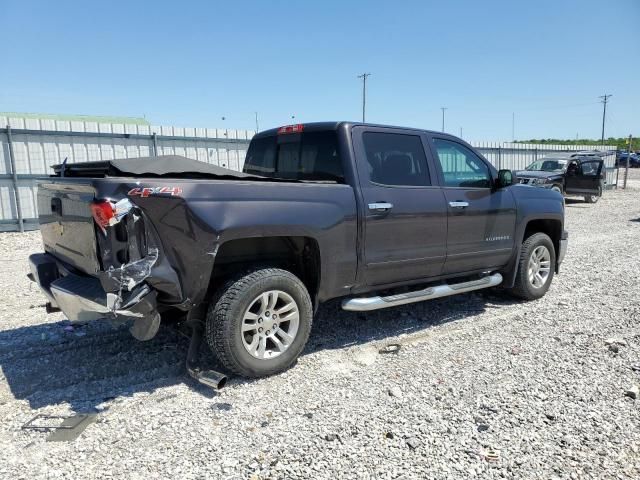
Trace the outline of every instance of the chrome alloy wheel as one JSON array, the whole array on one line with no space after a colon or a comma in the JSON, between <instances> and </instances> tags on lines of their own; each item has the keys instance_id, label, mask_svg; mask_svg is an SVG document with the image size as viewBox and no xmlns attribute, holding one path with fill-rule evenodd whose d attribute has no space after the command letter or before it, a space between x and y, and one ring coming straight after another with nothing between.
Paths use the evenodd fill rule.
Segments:
<instances>
[{"instance_id":1,"label":"chrome alloy wheel","mask_svg":"<svg viewBox=\"0 0 640 480\"><path fill-rule=\"evenodd\" d=\"M248 353L254 357L262 360L275 358L287 350L295 340L299 325L299 309L294 299L288 294L279 290L271 290L261 294L252 301L243 316L241 328L243 344Z\"/></svg>"},{"instance_id":2,"label":"chrome alloy wheel","mask_svg":"<svg viewBox=\"0 0 640 480\"><path fill-rule=\"evenodd\" d=\"M551 262L551 256L549 251L546 246L540 245L534 249L529 260L528 267L528 278L531 285L535 288L542 288L547 282L550 276Z\"/></svg>"}]
</instances>

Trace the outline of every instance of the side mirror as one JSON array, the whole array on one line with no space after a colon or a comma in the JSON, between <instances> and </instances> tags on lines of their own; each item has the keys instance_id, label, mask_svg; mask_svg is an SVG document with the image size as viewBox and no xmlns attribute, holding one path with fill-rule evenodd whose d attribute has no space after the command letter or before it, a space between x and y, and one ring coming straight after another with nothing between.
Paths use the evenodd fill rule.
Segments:
<instances>
[{"instance_id":1,"label":"side mirror","mask_svg":"<svg viewBox=\"0 0 640 480\"><path fill-rule=\"evenodd\" d=\"M514 173L510 170L506 169L498 170L498 175L496 183L496 188L502 188L510 186L516 183L516 177Z\"/></svg>"}]
</instances>

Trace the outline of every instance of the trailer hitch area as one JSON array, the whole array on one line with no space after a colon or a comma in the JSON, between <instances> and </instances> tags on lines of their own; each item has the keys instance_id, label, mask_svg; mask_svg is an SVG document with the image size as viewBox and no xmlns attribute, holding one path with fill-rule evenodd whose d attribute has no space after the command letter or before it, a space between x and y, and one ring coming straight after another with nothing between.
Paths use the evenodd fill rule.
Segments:
<instances>
[{"instance_id":1,"label":"trailer hitch area","mask_svg":"<svg viewBox=\"0 0 640 480\"><path fill-rule=\"evenodd\" d=\"M191 336L186 361L186 369L190 376L199 382L215 389L222 389L225 385L227 381L227 376L217 371L199 368L199 355L203 337L204 325L202 320L189 318L185 324L191 329Z\"/></svg>"}]
</instances>

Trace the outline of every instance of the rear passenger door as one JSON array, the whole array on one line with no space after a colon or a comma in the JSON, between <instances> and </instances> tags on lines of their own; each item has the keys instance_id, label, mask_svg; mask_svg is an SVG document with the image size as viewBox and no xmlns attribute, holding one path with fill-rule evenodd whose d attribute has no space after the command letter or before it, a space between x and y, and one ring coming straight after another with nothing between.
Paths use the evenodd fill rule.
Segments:
<instances>
[{"instance_id":1,"label":"rear passenger door","mask_svg":"<svg viewBox=\"0 0 640 480\"><path fill-rule=\"evenodd\" d=\"M359 180L363 201L364 233L364 282L368 285L379 285L440 275L444 263L446 250L447 209L442 190L433 183L433 165L426 156L422 133L390 128L355 127L352 132Z\"/></svg>"},{"instance_id":2,"label":"rear passenger door","mask_svg":"<svg viewBox=\"0 0 640 480\"><path fill-rule=\"evenodd\" d=\"M449 137L432 136L431 144L441 178L442 186L448 209L447 256L443 272L447 274L468 272L505 266L513 252L516 215L515 201L509 188L494 189L492 171L487 162L466 145Z\"/></svg>"}]
</instances>

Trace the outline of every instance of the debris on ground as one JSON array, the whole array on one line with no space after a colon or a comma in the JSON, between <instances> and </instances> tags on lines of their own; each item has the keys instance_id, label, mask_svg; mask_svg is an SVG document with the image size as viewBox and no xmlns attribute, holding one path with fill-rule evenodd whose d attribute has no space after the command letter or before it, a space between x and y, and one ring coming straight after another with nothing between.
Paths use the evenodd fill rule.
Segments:
<instances>
[{"instance_id":1,"label":"debris on ground","mask_svg":"<svg viewBox=\"0 0 640 480\"><path fill-rule=\"evenodd\" d=\"M392 386L394 387L389 388L388 392L389 396L395 397L398 398L402 398L403 394L401 389L397 386Z\"/></svg>"},{"instance_id":2,"label":"debris on ground","mask_svg":"<svg viewBox=\"0 0 640 480\"><path fill-rule=\"evenodd\" d=\"M635 400L639 398L640 396L640 388L638 385L634 385L625 392L625 395Z\"/></svg>"},{"instance_id":3,"label":"debris on ground","mask_svg":"<svg viewBox=\"0 0 640 480\"><path fill-rule=\"evenodd\" d=\"M38 414L21 426L21 430L30 430L40 432L50 432L49 436L45 438L47 442L67 442L72 441L79 437L84 430L92 423L96 421L97 414L56 415Z\"/></svg>"},{"instance_id":4,"label":"debris on ground","mask_svg":"<svg viewBox=\"0 0 640 480\"><path fill-rule=\"evenodd\" d=\"M422 445L422 443L418 437L413 436L406 439L406 443L413 451L417 448Z\"/></svg>"}]
</instances>

